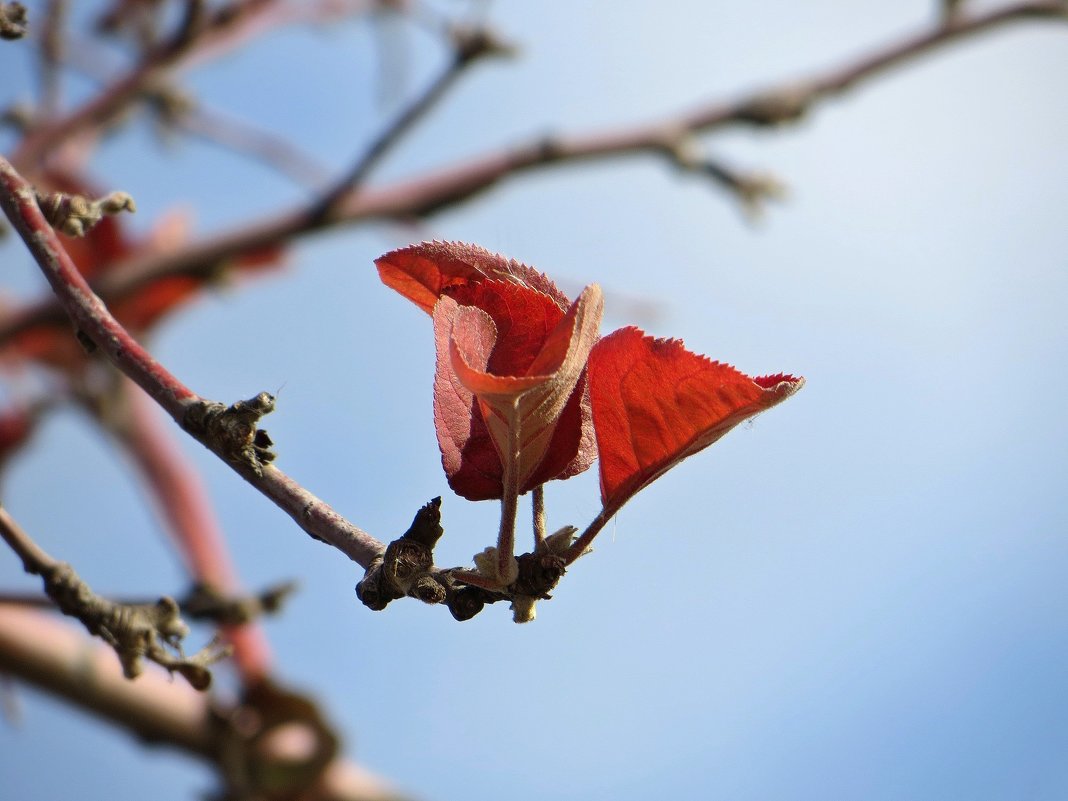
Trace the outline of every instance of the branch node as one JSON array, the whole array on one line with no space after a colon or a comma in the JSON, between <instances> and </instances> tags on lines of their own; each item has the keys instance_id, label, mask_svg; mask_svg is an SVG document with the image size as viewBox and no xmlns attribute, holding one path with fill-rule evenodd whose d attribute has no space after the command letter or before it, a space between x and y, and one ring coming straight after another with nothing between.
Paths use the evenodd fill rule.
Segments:
<instances>
[{"instance_id":1,"label":"branch node","mask_svg":"<svg viewBox=\"0 0 1068 801\"><path fill-rule=\"evenodd\" d=\"M400 537L389 543L381 557L375 559L356 588L357 595L363 604L375 611L381 611L390 601L406 596L414 597L428 604L444 603L447 599L449 585L435 572L433 549L443 533L440 523L440 497L436 497L418 510L409 529Z\"/></svg>"},{"instance_id":2,"label":"branch node","mask_svg":"<svg viewBox=\"0 0 1068 801\"><path fill-rule=\"evenodd\" d=\"M141 674L145 657L172 672L179 672L195 689L204 690L210 686L212 677L208 666L228 655L230 649L221 647L214 641L193 656L187 657L182 653L181 642L190 630L181 618L178 603L166 595L153 604L124 604L113 602L94 593L68 563L56 562L39 568L46 593L64 614L79 619L90 633L101 638L115 650L127 678L132 679ZM176 652L177 656L169 652L167 647Z\"/></svg>"},{"instance_id":3,"label":"branch node","mask_svg":"<svg viewBox=\"0 0 1068 801\"><path fill-rule=\"evenodd\" d=\"M448 594L446 602L453 617L458 621L462 622L470 619L480 613L486 604L501 600L501 596L492 593L482 588L470 585L466 585L452 590Z\"/></svg>"},{"instance_id":4,"label":"branch node","mask_svg":"<svg viewBox=\"0 0 1068 801\"><path fill-rule=\"evenodd\" d=\"M275 455L272 450L273 442L266 431L257 427L258 421L264 416L274 410L274 397L265 391L248 400L238 401L228 407L218 402L200 400L189 407L182 421L183 428L191 433L233 465L251 470L256 476L262 476L264 467L275 459Z\"/></svg>"},{"instance_id":5,"label":"branch node","mask_svg":"<svg viewBox=\"0 0 1068 801\"><path fill-rule=\"evenodd\" d=\"M799 121L807 111L818 95L817 89L804 85L793 86L758 94L738 107L734 115L737 120L761 127L772 127Z\"/></svg>"}]
</instances>

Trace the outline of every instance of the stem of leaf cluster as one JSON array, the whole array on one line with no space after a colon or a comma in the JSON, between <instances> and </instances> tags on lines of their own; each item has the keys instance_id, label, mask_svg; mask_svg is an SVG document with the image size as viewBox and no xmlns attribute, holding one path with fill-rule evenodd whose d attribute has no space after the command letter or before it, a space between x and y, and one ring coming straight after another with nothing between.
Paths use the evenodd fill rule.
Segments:
<instances>
[{"instance_id":1,"label":"stem of leaf cluster","mask_svg":"<svg viewBox=\"0 0 1068 801\"><path fill-rule=\"evenodd\" d=\"M546 534L546 518L544 502L544 485L539 484L532 490L534 544L536 549L544 541Z\"/></svg>"},{"instance_id":2,"label":"stem of leaf cluster","mask_svg":"<svg viewBox=\"0 0 1068 801\"><path fill-rule=\"evenodd\" d=\"M519 449L519 427L518 402L515 402L509 425L508 452L503 460L503 471L502 482L503 486L501 518L497 547L498 553L498 577L507 584L507 578L510 574L514 551L515 529L519 489L518 479Z\"/></svg>"},{"instance_id":3,"label":"stem of leaf cluster","mask_svg":"<svg viewBox=\"0 0 1068 801\"><path fill-rule=\"evenodd\" d=\"M565 555L566 564L570 565L585 553L596 536L617 510L608 510L603 508L585 530L568 549Z\"/></svg>"}]
</instances>

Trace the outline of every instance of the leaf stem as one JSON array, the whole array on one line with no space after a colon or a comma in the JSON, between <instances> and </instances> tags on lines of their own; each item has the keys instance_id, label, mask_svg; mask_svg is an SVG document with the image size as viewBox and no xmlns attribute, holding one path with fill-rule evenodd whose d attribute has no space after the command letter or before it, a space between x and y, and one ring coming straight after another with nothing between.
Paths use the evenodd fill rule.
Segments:
<instances>
[{"instance_id":1,"label":"leaf stem","mask_svg":"<svg viewBox=\"0 0 1068 801\"><path fill-rule=\"evenodd\" d=\"M508 427L508 452L502 460L503 464L501 511L501 518L497 546L498 563L497 568L498 577L505 586L514 578L514 547L519 488L519 463L520 423L518 409L518 400L514 400Z\"/></svg>"},{"instance_id":2,"label":"leaf stem","mask_svg":"<svg viewBox=\"0 0 1068 801\"><path fill-rule=\"evenodd\" d=\"M533 514L533 528L535 549L544 542L546 534L546 518L544 502L544 484L539 484L532 490Z\"/></svg>"},{"instance_id":3,"label":"leaf stem","mask_svg":"<svg viewBox=\"0 0 1068 801\"><path fill-rule=\"evenodd\" d=\"M603 508L586 529L575 541L565 553L566 564L571 565L586 552L593 540L611 518L617 510L610 511Z\"/></svg>"}]
</instances>

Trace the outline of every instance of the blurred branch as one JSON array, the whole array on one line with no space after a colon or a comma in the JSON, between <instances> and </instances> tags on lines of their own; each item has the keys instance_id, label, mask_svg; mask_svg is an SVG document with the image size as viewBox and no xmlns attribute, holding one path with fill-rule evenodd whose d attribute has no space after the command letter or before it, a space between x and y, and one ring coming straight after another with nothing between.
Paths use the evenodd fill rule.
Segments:
<instances>
[{"instance_id":1,"label":"blurred branch","mask_svg":"<svg viewBox=\"0 0 1068 801\"><path fill-rule=\"evenodd\" d=\"M113 422L103 413L105 427L116 436L121 446L138 467L147 490L155 501L165 525L194 578L204 589L209 588L220 597L239 595L240 587L221 529L202 481L169 432L165 430L151 400L128 380L124 378L117 386L119 410ZM222 620L224 637L234 647L234 658L243 681L248 683L264 678L270 670L270 650L262 628L251 622L254 616L250 614L242 620Z\"/></svg>"},{"instance_id":2,"label":"blurred branch","mask_svg":"<svg viewBox=\"0 0 1068 801\"><path fill-rule=\"evenodd\" d=\"M149 669L135 682L126 681L108 650L47 615L0 604L0 671L56 695L148 743L171 746L212 763L226 781L235 761L286 759L286 755L269 753L270 737L240 732L237 721L249 719L242 706L223 708L213 704L209 697L171 680L164 671ZM299 797L305 801L401 801L402 797L376 776L346 760L334 759ZM292 721L282 718L275 723L276 731Z\"/></svg>"},{"instance_id":3,"label":"blurred branch","mask_svg":"<svg viewBox=\"0 0 1068 801\"><path fill-rule=\"evenodd\" d=\"M0 671L27 681L130 731L148 742L165 742L199 755L208 755L212 749L207 697L184 684L174 682L164 671L148 670L134 683L126 679L109 649L102 646L94 647L91 640L46 614L0 605Z\"/></svg>"},{"instance_id":4,"label":"blurred branch","mask_svg":"<svg viewBox=\"0 0 1068 801\"><path fill-rule=\"evenodd\" d=\"M297 588L296 582L288 581L273 585L253 595L230 596L224 595L208 585L196 583L183 598L176 599L181 613L190 620L211 622L222 625L235 625L248 622L263 615L274 614L280 611L285 601ZM54 609L55 605L47 596L33 593L0 592L0 603L36 609ZM145 605L154 601L143 598L116 598L114 602L126 605Z\"/></svg>"},{"instance_id":5,"label":"blurred branch","mask_svg":"<svg viewBox=\"0 0 1068 801\"><path fill-rule=\"evenodd\" d=\"M950 23L903 39L870 55L809 79L758 92L730 102L705 104L675 116L636 125L585 134L549 136L533 142L493 152L380 188L364 188L339 196L329 219L315 213L322 204L298 207L215 236L170 253L136 256L118 265L95 286L102 298L112 301L166 275L209 275L228 259L331 226L426 216L470 199L526 171L595 160L653 154L688 172L703 171L712 181L730 188L745 202L758 202L778 192L780 184L767 176L737 173L714 161L694 156L694 136L734 125L766 126L794 122L819 102L921 56L996 27L1027 20L1068 19L1068 3L1063 0L1025 0L985 14L956 18ZM0 328L0 342L32 325L63 319L54 301L27 308ZM361 163L352 171L359 180L368 168Z\"/></svg>"},{"instance_id":6,"label":"blurred branch","mask_svg":"<svg viewBox=\"0 0 1068 801\"><path fill-rule=\"evenodd\" d=\"M412 103L407 106L368 146L363 154L352 167L310 210L308 224L317 225L329 219L342 202L360 187L371 172L387 154L445 95L467 68L483 58L512 55L513 49L486 28L456 29L451 32L453 54L441 72Z\"/></svg>"},{"instance_id":7,"label":"blurred branch","mask_svg":"<svg viewBox=\"0 0 1068 801\"><path fill-rule=\"evenodd\" d=\"M273 397L266 393L228 406L199 397L162 366L116 321L79 272L37 206L34 188L0 157L0 204L47 278L70 317L83 343L101 351L110 361L151 396L179 425L230 465L239 474L291 516L308 534L337 548L366 568L386 546L348 521L272 465L271 440L257 425L259 418L273 410Z\"/></svg>"},{"instance_id":8,"label":"blurred branch","mask_svg":"<svg viewBox=\"0 0 1068 801\"><path fill-rule=\"evenodd\" d=\"M208 13L202 1L185 3L185 12L171 35L145 53L137 64L103 90L63 117L48 121L29 133L20 145L11 161L23 165L35 165L61 144L76 135L91 130L105 127L140 97L143 91L164 76L166 72L196 51L232 38L243 27L255 20L256 16L268 10L278 0L245 0L245 2L227 3Z\"/></svg>"},{"instance_id":9,"label":"blurred branch","mask_svg":"<svg viewBox=\"0 0 1068 801\"><path fill-rule=\"evenodd\" d=\"M26 571L42 578L45 592L62 612L81 621L88 631L104 640L114 649L122 665L124 675L131 680L143 672L143 659L147 658L172 672L179 672L199 691L211 685L211 675L208 666L226 654L210 645L187 659L181 651L181 641L189 631L179 615L177 602L167 596L153 603L129 605L116 603L95 594L69 564L58 562L41 549L4 509L0 507L0 535L20 558ZM176 652L173 656L164 645Z\"/></svg>"},{"instance_id":10,"label":"blurred branch","mask_svg":"<svg viewBox=\"0 0 1068 801\"><path fill-rule=\"evenodd\" d=\"M39 118L48 119L58 112L60 105L60 81L59 66L62 57L63 43L63 30L67 21L68 3L64 0L48 0L44 16L44 26L38 45L38 61L40 77L41 95L39 107Z\"/></svg>"},{"instance_id":11,"label":"blurred branch","mask_svg":"<svg viewBox=\"0 0 1068 801\"><path fill-rule=\"evenodd\" d=\"M328 180L329 173L326 167L285 139L217 111L195 105L175 117L174 124L186 133L260 162L302 185L312 188L324 186Z\"/></svg>"}]
</instances>

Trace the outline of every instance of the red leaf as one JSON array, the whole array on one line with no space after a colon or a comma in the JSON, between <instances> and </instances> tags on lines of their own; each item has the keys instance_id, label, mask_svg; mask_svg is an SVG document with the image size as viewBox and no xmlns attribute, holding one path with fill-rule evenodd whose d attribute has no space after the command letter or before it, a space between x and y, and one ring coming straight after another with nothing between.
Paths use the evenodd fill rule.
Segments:
<instances>
[{"instance_id":1,"label":"red leaf","mask_svg":"<svg viewBox=\"0 0 1068 801\"><path fill-rule=\"evenodd\" d=\"M437 365L435 384L435 421L446 474L455 492L472 500L500 498L503 491L504 460L510 460L521 493L555 477L568 477L587 468L594 457L583 407L586 398L582 377L590 348L596 340L602 303L599 289L590 286L565 315L557 310L550 298L519 284L487 282L456 292L473 305L460 305L450 292L436 304L434 312Z\"/></svg>"},{"instance_id":2,"label":"red leaf","mask_svg":"<svg viewBox=\"0 0 1068 801\"><path fill-rule=\"evenodd\" d=\"M434 241L421 243L390 252L375 260L382 282L414 302L430 315L440 296L448 289L488 281L503 281L527 287L549 296L561 310L567 309L571 302L545 275L532 268L475 245L463 243Z\"/></svg>"},{"instance_id":3,"label":"red leaf","mask_svg":"<svg viewBox=\"0 0 1068 801\"><path fill-rule=\"evenodd\" d=\"M783 374L752 379L733 368L687 351L679 340L655 339L630 326L603 338L594 348L589 360L589 378L593 417L599 451L602 501L606 512L611 516L632 496L683 459L714 443L735 425L791 396L805 381Z\"/></svg>"}]
</instances>

